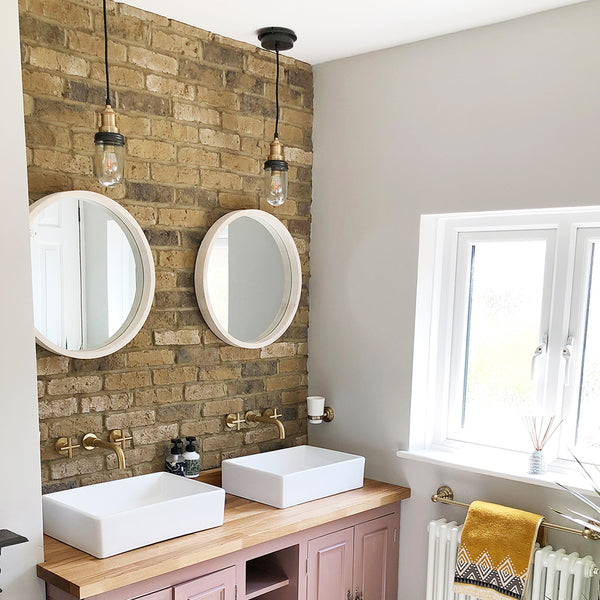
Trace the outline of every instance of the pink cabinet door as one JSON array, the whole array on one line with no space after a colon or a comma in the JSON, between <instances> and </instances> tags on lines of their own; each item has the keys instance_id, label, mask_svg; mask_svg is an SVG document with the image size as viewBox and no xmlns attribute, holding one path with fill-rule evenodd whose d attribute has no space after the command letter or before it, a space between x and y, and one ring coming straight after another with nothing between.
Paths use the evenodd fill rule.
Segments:
<instances>
[{"instance_id":1,"label":"pink cabinet door","mask_svg":"<svg viewBox=\"0 0 600 600\"><path fill-rule=\"evenodd\" d=\"M356 526L354 530L354 591L358 590L358 597L362 600L395 600L397 596L397 585L398 554L397 531L398 523L397 518L392 515L373 520Z\"/></svg>"},{"instance_id":2,"label":"pink cabinet door","mask_svg":"<svg viewBox=\"0 0 600 600\"><path fill-rule=\"evenodd\" d=\"M348 600L347 594L352 588L353 548L353 528L349 528L308 541L307 586L307 600Z\"/></svg>"},{"instance_id":3,"label":"pink cabinet door","mask_svg":"<svg viewBox=\"0 0 600 600\"><path fill-rule=\"evenodd\" d=\"M228 568L173 587L173 600L235 600L235 588L236 584L235 567Z\"/></svg>"}]
</instances>

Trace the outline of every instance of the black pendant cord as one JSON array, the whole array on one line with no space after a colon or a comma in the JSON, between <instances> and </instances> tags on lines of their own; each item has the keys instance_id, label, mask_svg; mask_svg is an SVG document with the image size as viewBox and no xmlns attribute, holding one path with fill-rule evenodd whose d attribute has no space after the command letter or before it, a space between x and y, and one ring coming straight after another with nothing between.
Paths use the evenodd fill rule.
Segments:
<instances>
[{"instance_id":1,"label":"black pendant cord","mask_svg":"<svg viewBox=\"0 0 600 600\"><path fill-rule=\"evenodd\" d=\"M278 44L275 49L276 53L276 117L274 137L276 139L278 139L278 133L279 111L279 80L280 72L279 53L279 49Z\"/></svg>"},{"instance_id":2,"label":"black pendant cord","mask_svg":"<svg viewBox=\"0 0 600 600\"><path fill-rule=\"evenodd\" d=\"M103 7L104 29L104 44L105 66L106 88L106 106L111 105L110 96L109 74L108 65L108 42L107 21L107 17L106 0L103 0Z\"/></svg>"}]
</instances>

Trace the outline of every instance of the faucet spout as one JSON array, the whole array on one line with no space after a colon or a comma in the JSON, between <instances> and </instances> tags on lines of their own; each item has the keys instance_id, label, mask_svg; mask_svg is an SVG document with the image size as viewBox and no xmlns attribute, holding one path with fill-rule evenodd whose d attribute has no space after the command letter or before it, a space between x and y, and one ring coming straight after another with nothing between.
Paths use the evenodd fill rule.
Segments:
<instances>
[{"instance_id":1,"label":"faucet spout","mask_svg":"<svg viewBox=\"0 0 600 600\"><path fill-rule=\"evenodd\" d=\"M84 436L82 443L85 449L92 450L95 448L102 448L112 450L116 453L119 468L124 469L126 468L124 452L118 443L102 440L92 433L89 433Z\"/></svg>"},{"instance_id":2,"label":"faucet spout","mask_svg":"<svg viewBox=\"0 0 600 600\"><path fill-rule=\"evenodd\" d=\"M285 439L285 431L284 424L279 420L280 414L278 414L276 409L266 409L262 416L249 410L246 414L244 418L246 422L260 422L270 424L274 424L277 426L279 433L279 437L281 440Z\"/></svg>"},{"instance_id":3,"label":"faucet spout","mask_svg":"<svg viewBox=\"0 0 600 600\"><path fill-rule=\"evenodd\" d=\"M279 438L282 440L286 439L285 438L285 429L283 424L279 419L275 418L270 422L272 422L276 425L279 431Z\"/></svg>"}]
</instances>

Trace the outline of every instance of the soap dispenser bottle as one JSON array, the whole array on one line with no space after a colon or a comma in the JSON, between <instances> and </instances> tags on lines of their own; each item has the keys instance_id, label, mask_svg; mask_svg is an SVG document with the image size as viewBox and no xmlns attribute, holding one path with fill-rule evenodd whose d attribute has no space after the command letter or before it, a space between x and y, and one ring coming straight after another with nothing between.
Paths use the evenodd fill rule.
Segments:
<instances>
[{"instance_id":1,"label":"soap dispenser bottle","mask_svg":"<svg viewBox=\"0 0 600 600\"><path fill-rule=\"evenodd\" d=\"M184 454L183 452L184 464L184 471L185 477L192 478L199 476L199 470L200 456L195 447L196 438L186 438L188 442Z\"/></svg>"},{"instance_id":2,"label":"soap dispenser bottle","mask_svg":"<svg viewBox=\"0 0 600 600\"><path fill-rule=\"evenodd\" d=\"M185 461L182 455L182 448L183 444L179 438L171 439L172 446L170 452L166 458L165 465L166 471L177 475L184 476L184 467Z\"/></svg>"},{"instance_id":3,"label":"soap dispenser bottle","mask_svg":"<svg viewBox=\"0 0 600 600\"><path fill-rule=\"evenodd\" d=\"M194 436L186 436L186 440L187 444L185 445L189 445L191 442L194 447L194 451L199 452L199 444L196 437Z\"/></svg>"}]
</instances>

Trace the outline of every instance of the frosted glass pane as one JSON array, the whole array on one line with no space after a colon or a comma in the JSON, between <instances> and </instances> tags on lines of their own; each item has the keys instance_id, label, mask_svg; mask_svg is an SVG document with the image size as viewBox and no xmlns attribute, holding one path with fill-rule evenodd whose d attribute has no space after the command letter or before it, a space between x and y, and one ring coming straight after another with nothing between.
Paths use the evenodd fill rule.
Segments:
<instances>
[{"instance_id":1,"label":"frosted glass pane","mask_svg":"<svg viewBox=\"0 0 600 600\"><path fill-rule=\"evenodd\" d=\"M545 241L531 240L527 241L501 241L479 242L472 246L468 317L461 426L467 438L482 443L510 448L520 448L527 442L521 415L533 412L534 390L530 369L533 353L539 342L546 247Z\"/></svg>"}]
</instances>

